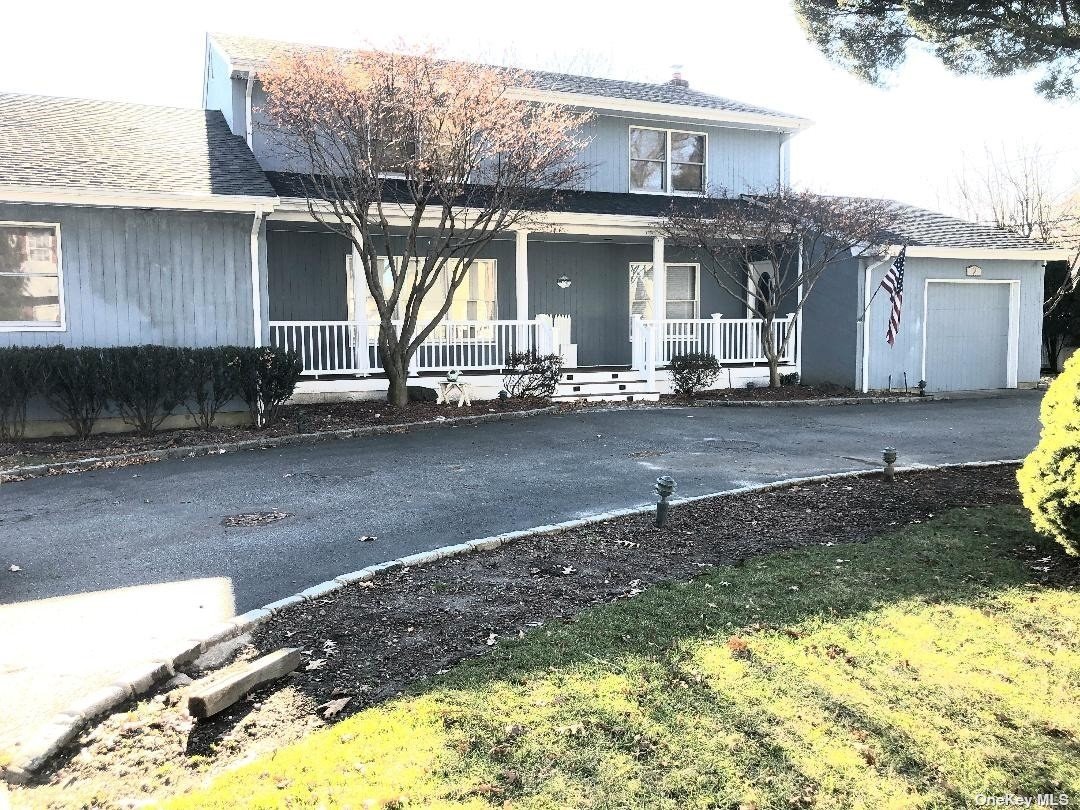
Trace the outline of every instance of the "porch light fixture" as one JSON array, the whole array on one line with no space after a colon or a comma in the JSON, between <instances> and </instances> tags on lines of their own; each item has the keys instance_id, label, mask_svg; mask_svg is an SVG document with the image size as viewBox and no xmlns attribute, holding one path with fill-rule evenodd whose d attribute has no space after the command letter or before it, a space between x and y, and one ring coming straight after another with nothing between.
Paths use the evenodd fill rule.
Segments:
<instances>
[{"instance_id":1,"label":"porch light fixture","mask_svg":"<svg viewBox=\"0 0 1080 810\"><path fill-rule=\"evenodd\" d=\"M560 275L556 281L558 287L562 289L566 289L570 287L572 283L571 279L567 275L563 274L565 275Z\"/></svg>"}]
</instances>

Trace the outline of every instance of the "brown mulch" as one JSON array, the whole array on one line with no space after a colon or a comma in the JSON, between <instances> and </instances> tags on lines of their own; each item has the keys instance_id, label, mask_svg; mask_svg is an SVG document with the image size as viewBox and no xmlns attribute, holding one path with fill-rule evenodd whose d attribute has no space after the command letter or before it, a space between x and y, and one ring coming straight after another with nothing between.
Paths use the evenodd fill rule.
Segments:
<instances>
[{"instance_id":1,"label":"brown mulch","mask_svg":"<svg viewBox=\"0 0 1080 810\"><path fill-rule=\"evenodd\" d=\"M751 388L731 388L706 391L696 394L694 400L698 402L721 401L744 402L779 402L844 398L857 398L869 396L853 389L830 384L823 384L815 386L795 384L774 388L759 386ZM661 402L686 404L685 399L676 395L661 395ZM879 392L872 395L896 397L916 395L897 390L885 393Z\"/></svg>"},{"instance_id":2,"label":"brown mulch","mask_svg":"<svg viewBox=\"0 0 1080 810\"><path fill-rule=\"evenodd\" d=\"M365 401L289 406L284 408L281 420L276 425L260 430L247 427L220 427L209 431L193 428L164 430L146 438L133 433L99 434L82 441L71 437L0 441L0 470L32 465L74 461L105 456L133 454L157 450L219 444L305 433L316 433L381 425L403 425L434 420L536 409L549 406L547 401L535 399L476 401L472 406L458 408L456 404L410 403L405 409L393 409L383 401Z\"/></svg>"},{"instance_id":3,"label":"brown mulch","mask_svg":"<svg viewBox=\"0 0 1080 810\"><path fill-rule=\"evenodd\" d=\"M417 681L491 649L490 640L514 636L546 622L569 621L591 606L626 598L658 584L688 580L711 566L740 562L754 555L805 545L863 541L954 507L1019 503L1013 466L906 474L892 486L877 478L847 479L700 501L675 507L667 530L654 529L649 515L631 516L514 542L493 551L479 552L415 568L397 570L281 611L257 629L239 658L249 658L287 645L308 651L309 663L274 686L255 692L218 716L195 724L181 709L182 689L164 690L106 718L71 747L35 787L18 789L17 797L33 799L33 806L64 806L76 794L82 806L121 807L131 800L185 790L237 763L296 740L326 723L316 711L342 695L352 696L341 717L391 697Z\"/></svg>"}]
</instances>

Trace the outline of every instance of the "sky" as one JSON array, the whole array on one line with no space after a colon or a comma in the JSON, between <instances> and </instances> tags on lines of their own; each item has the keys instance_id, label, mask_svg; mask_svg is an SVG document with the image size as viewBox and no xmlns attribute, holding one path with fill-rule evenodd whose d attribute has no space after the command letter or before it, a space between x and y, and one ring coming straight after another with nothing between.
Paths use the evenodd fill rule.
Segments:
<instances>
[{"instance_id":1,"label":"sky","mask_svg":"<svg viewBox=\"0 0 1080 810\"><path fill-rule=\"evenodd\" d=\"M326 0L310 4L269 0L251 3L196 0L178 3L81 1L13 4L3 12L6 35L0 54L0 91L101 98L190 107L199 107L205 32L214 31L339 46L390 45L398 41L436 45L450 56L648 81L667 81L677 64L693 88L813 119L815 124L792 141L792 178L795 184L821 192L881 196L954 212L949 185L962 164L978 167L986 146L1009 151L1039 146L1063 191L1080 177L1080 102L1048 102L1035 95L1030 75L993 80L951 75L929 55L916 50L886 88L870 87L828 63L805 38L787 0L685 0L677 4L548 0L534 4L413 0L405 4Z\"/></svg>"}]
</instances>

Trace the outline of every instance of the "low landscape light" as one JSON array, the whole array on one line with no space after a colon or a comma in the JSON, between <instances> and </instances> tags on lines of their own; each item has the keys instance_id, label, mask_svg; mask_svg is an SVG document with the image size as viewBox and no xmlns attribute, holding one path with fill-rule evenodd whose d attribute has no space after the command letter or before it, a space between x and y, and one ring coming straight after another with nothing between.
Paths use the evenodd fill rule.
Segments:
<instances>
[{"instance_id":1,"label":"low landscape light","mask_svg":"<svg viewBox=\"0 0 1080 810\"><path fill-rule=\"evenodd\" d=\"M886 481L893 481L895 478L895 465L898 455L896 449L891 447L887 447L883 449L883 460L885 464L884 471L884 477Z\"/></svg>"},{"instance_id":2,"label":"low landscape light","mask_svg":"<svg viewBox=\"0 0 1080 810\"><path fill-rule=\"evenodd\" d=\"M657 478L654 489L659 499L657 503L656 511L655 524L657 528L663 528L666 523L670 506L668 499L673 494L677 487L676 481L670 475L664 475Z\"/></svg>"}]
</instances>

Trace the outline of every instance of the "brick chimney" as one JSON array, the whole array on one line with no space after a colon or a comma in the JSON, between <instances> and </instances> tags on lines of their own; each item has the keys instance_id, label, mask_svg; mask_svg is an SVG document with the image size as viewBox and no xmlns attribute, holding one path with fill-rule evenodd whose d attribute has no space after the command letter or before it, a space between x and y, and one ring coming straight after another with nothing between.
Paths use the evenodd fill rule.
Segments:
<instances>
[{"instance_id":1,"label":"brick chimney","mask_svg":"<svg viewBox=\"0 0 1080 810\"><path fill-rule=\"evenodd\" d=\"M679 71L674 72L672 78L667 83L673 86L685 88L689 88L689 82L682 77L682 73Z\"/></svg>"}]
</instances>

